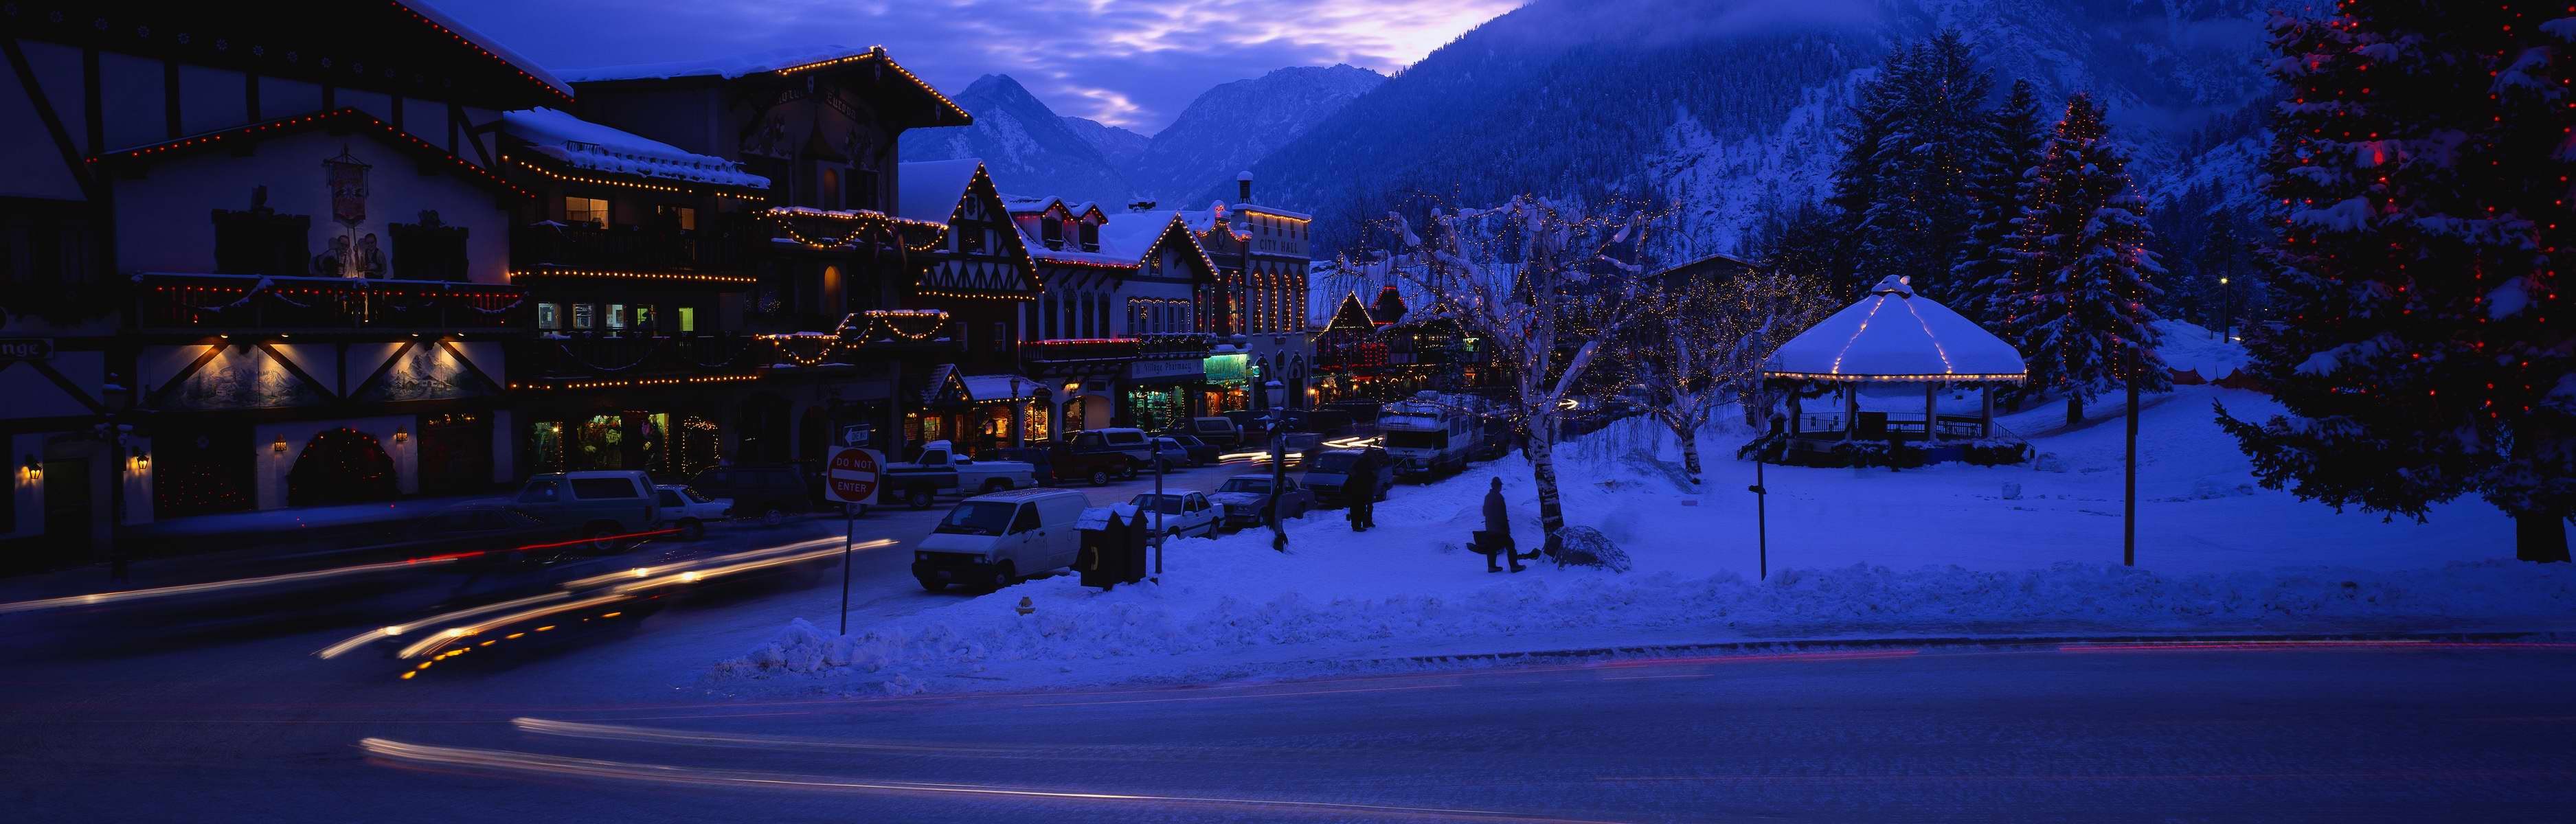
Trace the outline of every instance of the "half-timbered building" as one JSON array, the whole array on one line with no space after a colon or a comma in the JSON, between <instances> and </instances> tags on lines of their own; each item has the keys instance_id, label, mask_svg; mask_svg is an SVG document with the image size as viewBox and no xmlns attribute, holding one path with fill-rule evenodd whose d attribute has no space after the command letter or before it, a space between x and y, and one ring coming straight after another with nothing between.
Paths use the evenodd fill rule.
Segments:
<instances>
[{"instance_id":1,"label":"half-timbered building","mask_svg":"<svg viewBox=\"0 0 2576 824\"><path fill-rule=\"evenodd\" d=\"M510 213L532 194L497 174L502 111L569 104L572 90L534 65L419 3L107 4L20 0L0 6L0 46L12 78L0 92L0 188L0 398L0 441L8 450L12 494L0 497L0 534L16 545L6 562L19 567L76 561L138 523L207 513L382 500L406 494L485 488L518 472L491 433L506 424L504 343L528 332L528 306L507 275Z\"/></svg>"}]
</instances>

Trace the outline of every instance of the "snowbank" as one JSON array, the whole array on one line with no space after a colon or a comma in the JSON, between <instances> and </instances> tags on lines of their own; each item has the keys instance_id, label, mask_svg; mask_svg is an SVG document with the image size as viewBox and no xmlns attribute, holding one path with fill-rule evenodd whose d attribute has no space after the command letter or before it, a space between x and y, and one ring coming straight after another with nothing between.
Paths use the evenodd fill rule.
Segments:
<instances>
[{"instance_id":1,"label":"snowbank","mask_svg":"<svg viewBox=\"0 0 2576 824\"><path fill-rule=\"evenodd\" d=\"M1511 458L1428 487L1402 485L1377 511L1378 530L1355 537L1334 510L1291 523L1292 552L1273 553L1262 530L1170 544L1162 583L1095 592L1064 575L931 609L839 639L803 623L719 668L718 680L739 691L862 693L1016 688L1280 675L1403 656L1796 638L2178 632L2323 632L2567 628L2576 614L2576 569L2512 563L2509 521L2484 503L2440 506L2426 525L2343 513L2252 486L2246 461L2213 422L2213 400L2240 414L2267 414L2270 401L2257 393L2193 386L2162 397L2145 411L2138 569L2120 567L2120 429L2116 424L2076 426L2042 440L2064 471L1946 465L1911 471L1767 468L1770 580L1758 580L1750 465L1731 458L1740 434L1703 437L1712 493L1703 499L1684 493L1669 465L1675 447L1646 424L1619 424L1560 451L1570 523L1597 528L1631 555L1631 573L1538 566L1520 575L1486 574L1483 557L1463 550L1488 478L1500 475L1522 541L1537 541L1536 502L1526 465ZM2063 410L2045 405L2004 420L2026 432L2054 422ZM1038 609L1024 618L1011 609L1025 595Z\"/></svg>"}]
</instances>

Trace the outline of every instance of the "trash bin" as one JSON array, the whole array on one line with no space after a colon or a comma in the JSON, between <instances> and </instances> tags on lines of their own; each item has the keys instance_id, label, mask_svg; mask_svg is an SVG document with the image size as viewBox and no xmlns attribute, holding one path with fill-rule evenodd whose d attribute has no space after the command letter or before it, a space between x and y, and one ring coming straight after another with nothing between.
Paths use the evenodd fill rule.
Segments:
<instances>
[{"instance_id":1,"label":"trash bin","mask_svg":"<svg viewBox=\"0 0 2576 824\"><path fill-rule=\"evenodd\" d=\"M1121 504L1108 507L1086 509L1077 524L1080 538L1080 552L1075 565L1083 586L1108 589L1119 583L1133 583L1143 579L1146 569L1146 548L1149 528L1140 509L1132 505Z\"/></svg>"}]
</instances>

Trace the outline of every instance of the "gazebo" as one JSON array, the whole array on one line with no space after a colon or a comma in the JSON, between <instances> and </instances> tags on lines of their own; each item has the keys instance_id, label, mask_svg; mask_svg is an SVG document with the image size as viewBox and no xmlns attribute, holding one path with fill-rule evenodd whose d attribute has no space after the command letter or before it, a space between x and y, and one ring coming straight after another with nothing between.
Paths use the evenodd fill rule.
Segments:
<instances>
[{"instance_id":1,"label":"gazebo","mask_svg":"<svg viewBox=\"0 0 2576 824\"><path fill-rule=\"evenodd\" d=\"M1859 442L1912 443L1925 450L1930 461L1958 458L1969 442L1993 439L1994 386L2024 382L2027 367L2016 349L1977 324L1937 302L1914 293L1906 278L1891 276L1874 285L1867 296L1784 344L1763 363L1763 378L1797 384L1818 383L1833 385L1841 400L1839 414L1803 415L1798 391L1789 393L1788 458L1793 461L1834 452L1840 444ZM1860 410L1860 395L1863 384L1918 383L1925 385L1921 415ZM1937 396L1944 385L1976 385L1984 388L1980 412L1975 416L1939 414Z\"/></svg>"}]
</instances>

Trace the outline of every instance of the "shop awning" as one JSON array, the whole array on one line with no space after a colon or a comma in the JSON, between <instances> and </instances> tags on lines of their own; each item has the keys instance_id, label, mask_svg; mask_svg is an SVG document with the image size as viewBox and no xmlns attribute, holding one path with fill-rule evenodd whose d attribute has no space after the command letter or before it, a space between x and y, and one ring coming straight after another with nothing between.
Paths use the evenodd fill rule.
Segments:
<instances>
[{"instance_id":1,"label":"shop awning","mask_svg":"<svg viewBox=\"0 0 2576 824\"><path fill-rule=\"evenodd\" d=\"M1032 398L1044 387L1043 383L1021 375L996 374L963 376L967 402L984 402Z\"/></svg>"}]
</instances>

